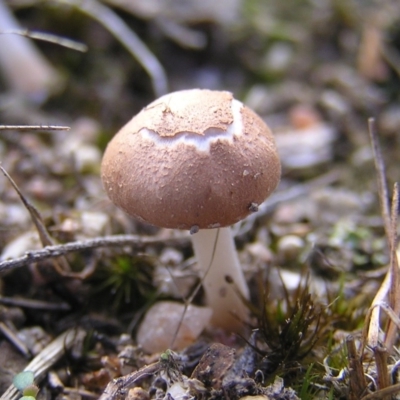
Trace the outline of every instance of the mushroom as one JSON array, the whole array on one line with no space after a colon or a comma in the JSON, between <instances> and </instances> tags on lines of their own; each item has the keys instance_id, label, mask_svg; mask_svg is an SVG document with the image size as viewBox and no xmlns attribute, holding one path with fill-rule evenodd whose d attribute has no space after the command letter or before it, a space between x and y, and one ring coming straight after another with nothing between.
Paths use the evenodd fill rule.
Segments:
<instances>
[{"instance_id":1,"label":"mushroom","mask_svg":"<svg viewBox=\"0 0 400 400\"><path fill-rule=\"evenodd\" d=\"M203 286L208 304L213 310L212 325L239 332L248 318L248 310L242 299L249 299L249 290L239 262L230 226L256 210L278 185L280 178L280 163L272 133L260 117L232 96L231 92L193 89L170 93L154 101L135 116L117 133L107 146L102 162L101 173L104 188L112 202L130 215L158 227L190 230L196 258L203 275Z\"/></svg>"}]
</instances>

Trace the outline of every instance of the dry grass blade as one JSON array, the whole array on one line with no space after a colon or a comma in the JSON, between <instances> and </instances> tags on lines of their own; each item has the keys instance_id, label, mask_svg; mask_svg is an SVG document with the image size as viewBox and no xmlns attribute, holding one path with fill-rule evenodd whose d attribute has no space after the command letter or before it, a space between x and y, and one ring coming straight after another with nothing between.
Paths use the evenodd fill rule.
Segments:
<instances>
[{"instance_id":1,"label":"dry grass blade","mask_svg":"<svg viewBox=\"0 0 400 400\"><path fill-rule=\"evenodd\" d=\"M366 317L363 336L363 342L366 342L372 348L377 347L379 342L379 335L380 325L379 321L380 315L380 309L389 291L390 285L390 276L391 275L387 274L378 291L374 298Z\"/></svg>"},{"instance_id":2,"label":"dry grass blade","mask_svg":"<svg viewBox=\"0 0 400 400\"><path fill-rule=\"evenodd\" d=\"M384 309L390 318L389 325L386 331L385 345L388 349L392 348L397 331L400 330L399 309L400 296L398 270L399 269L397 255L396 251L397 235L396 229L397 225L397 211L399 196L397 183L395 185L392 206L391 228L392 232L390 241L391 257L390 268L380 288L371 305L368 313L366 317L366 322L363 335L363 340L367 339L367 343L370 347L374 348L378 346L378 342L380 326L379 321L380 309ZM383 301L389 293L389 305ZM368 329L368 335L366 332Z\"/></svg>"},{"instance_id":3,"label":"dry grass blade","mask_svg":"<svg viewBox=\"0 0 400 400\"><path fill-rule=\"evenodd\" d=\"M371 117L368 121L368 129L373 150L376 172L377 170L378 191L381 207L381 211L383 219L386 235L389 239L391 233L390 214L389 204L388 199L389 199L387 183L386 182L385 165L383 160L382 153L380 147L374 119Z\"/></svg>"},{"instance_id":4,"label":"dry grass blade","mask_svg":"<svg viewBox=\"0 0 400 400\"><path fill-rule=\"evenodd\" d=\"M369 394L361 398L361 400L381 400L387 398L387 396L390 396L400 392L400 384L396 384L386 388Z\"/></svg>"},{"instance_id":5,"label":"dry grass blade","mask_svg":"<svg viewBox=\"0 0 400 400\"><path fill-rule=\"evenodd\" d=\"M400 274L396 250L397 244L397 229L398 215L399 193L398 183L397 182L394 186L391 211L391 233L389 238L390 252L390 268L389 272L391 276L391 283L389 293L389 304L397 317L400 313ZM394 324L392 320L389 320L388 326L386 332L385 345L390 354L397 336L398 327Z\"/></svg>"},{"instance_id":6,"label":"dry grass blade","mask_svg":"<svg viewBox=\"0 0 400 400\"><path fill-rule=\"evenodd\" d=\"M371 348L376 348L379 343L379 335L380 325L379 321L380 315L380 307L375 305L382 304L389 294L389 305L394 311L397 316L400 312L399 271L395 251L392 244L396 242L397 209L398 195L397 184L395 187L393 198L392 212L390 213L388 198L388 190L385 175L385 167L377 136L374 119L370 118L368 122L371 141L373 147L375 164L378 175L379 198L380 198L381 209L386 235L391 253L391 265L387 274L371 305L369 316L367 343ZM393 343L395 331L395 326L390 323L387 332L385 344L390 354Z\"/></svg>"},{"instance_id":7,"label":"dry grass blade","mask_svg":"<svg viewBox=\"0 0 400 400\"><path fill-rule=\"evenodd\" d=\"M4 168L0 164L0 169L11 184L17 193L25 207L28 211L35 226L39 234L40 239L43 246L47 246L53 244L52 240L45 226L41 216L39 212L25 197L20 190L15 182Z\"/></svg>"},{"instance_id":8,"label":"dry grass blade","mask_svg":"<svg viewBox=\"0 0 400 400\"><path fill-rule=\"evenodd\" d=\"M121 42L125 47L142 66L147 73L151 77L154 92L157 98L168 92L168 88L167 78L163 68L159 61L139 38L125 23L121 18L109 8L95 0L88 0L84 1L76 0L58 0L61 2L77 8L79 10L97 21L113 34L115 38Z\"/></svg>"},{"instance_id":9,"label":"dry grass blade","mask_svg":"<svg viewBox=\"0 0 400 400\"><path fill-rule=\"evenodd\" d=\"M365 318L365 322L362 335L362 339L363 343L361 347L361 356L365 346L365 341L367 337L369 329L371 331L371 323L373 322L377 323L377 326L372 327L378 331L380 329L378 321L372 321L372 316L375 308L385 311L392 324L396 326L399 331L400 329L400 318L388 304L384 302L377 302L370 307ZM373 349L379 347L378 345L371 348Z\"/></svg>"},{"instance_id":10,"label":"dry grass blade","mask_svg":"<svg viewBox=\"0 0 400 400\"><path fill-rule=\"evenodd\" d=\"M40 241L41 239L42 246L50 246L54 244L52 239L47 229L39 212L25 197L20 190L17 185L5 169L0 165L0 169L9 181L20 198L25 207L28 211L39 235ZM53 260L53 264L56 269L60 274L64 274L70 271L71 269L67 261L64 257L61 257Z\"/></svg>"},{"instance_id":11,"label":"dry grass blade","mask_svg":"<svg viewBox=\"0 0 400 400\"><path fill-rule=\"evenodd\" d=\"M393 234L393 245L391 245L391 259L390 268L382 284L371 305L368 313L366 319L363 336L363 340L367 339L367 344L372 348L376 348L379 344L379 335L380 327L379 318L381 309L385 310L390 319L388 328L386 330L385 345L388 349L392 349L394 341L396 338L397 332L400 328L399 310L400 294L398 276L398 263L395 243L397 242L397 235ZM389 293L390 304L386 304L384 300ZM398 198L398 190L396 184L394 199ZM396 278L392 279L393 274ZM398 209L396 205L394 209ZM397 305L397 309L393 307ZM395 219L397 222L397 217Z\"/></svg>"},{"instance_id":12,"label":"dry grass blade","mask_svg":"<svg viewBox=\"0 0 400 400\"><path fill-rule=\"evenodd\" d=\"M0 31L0 34L14 34L30 38L32 39L44 41L52 43L74 50L82 52L86 52L88 49L87 45L67 38L58 36L50 33L30 31L26 29L14 29L8 30Z\"/></svg>"}]
</instances>

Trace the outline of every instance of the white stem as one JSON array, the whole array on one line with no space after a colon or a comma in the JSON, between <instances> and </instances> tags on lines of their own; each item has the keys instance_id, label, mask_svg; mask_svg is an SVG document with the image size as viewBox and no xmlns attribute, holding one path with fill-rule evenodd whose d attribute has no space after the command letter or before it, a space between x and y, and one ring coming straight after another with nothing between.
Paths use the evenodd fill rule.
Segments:
<instances>
[{"instance_id":1,"label":"white stem","mask_svg":"<svg viewBox=\"0 0 400 400\"><path fill-rule=\"evenodd\" d=\"M239 291L245 299L249 299L249 290L240 265L231 229L229 228L221 228L219 229L211 229L201 230L192 236L192 240L195 254L199 267L203 274L203 285L206 296L208 306L213 309L213 316L211 321L213 325L232 331L238 332L244 328L243 322L248 320L249 311L236 291ZM226 282L229 278L233 283Z\"/></svg>"},{"instance_id":2,"label":"white stem","mask_svg":"<svg viewBox=\"0 0 400 400\"><path fill-rule=\"evenodd\" d=\"M3 71L6 82L11 89L24 95L30 96L35 100L43 100L54 89L60 84L61 78L57 72L41 54L30 39L16 34L9 34L4 32L21 29L17 21L2 0L0 0L0 66Z\"/></svg>"}]
</instances>

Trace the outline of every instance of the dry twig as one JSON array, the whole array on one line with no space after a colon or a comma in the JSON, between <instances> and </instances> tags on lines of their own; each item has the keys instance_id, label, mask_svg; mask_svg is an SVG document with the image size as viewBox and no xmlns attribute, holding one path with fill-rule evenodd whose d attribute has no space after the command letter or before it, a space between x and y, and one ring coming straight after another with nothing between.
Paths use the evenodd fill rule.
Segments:
<instances>
[{"instance_id":1,"label":"dry twig","mask_svg":"<svg viewBox=\"0 0 400 400\"><path fill-rule=\"evenodd\" d=\"M120 377L113 380L109 383L103 393L98 400L115 400L120 399L123 394L131 387L135 384L142 379L153 375L160 371L161 367L160 361L155 363L151 364L144 367L139 370L125 376Z\"/></svg>"},{"instance_id":2,"label":"dry twig","mask_svg":"<svg viewBox=\"0 0 400 400\"><path fill-rule=\"evenodd\" d=\"M384 389L390 386L390 378L388 370L388 363L387 365L388 353L385 347L377 346L373 351L376 364L377 378L377 389L380 390ZM388 399L382 397L382 400Z\"/></svg>"},{"instance_id":3,"label":"dry twig","mask_svg":"<svg viewBox=\"0 0 400 400\"><path fill-rule=\"evenodd\" d=\"M361 396L367 392L367 383L365 379L363 368L362 364L358 355L353 336L349 335L346 339L346 345L348 354L349 372L349 384L350 386L349 391L349 396L350 400L358 400Z\"/></svg>"},{"instance_id":4,"label":"dry twig","mask_svg":"<svg viewBox=\"0 0 400 400\"><path fill-rule=\"evenodd\" d=\"M396 384L369 394L361 398L361 400L381 400L389 396L400 392L400 384Z\"/></svg>"},{"instance_id":5,"label":"dry twig","mask_svg":"<svg viewBox=\"0 0 400 400\"><path fill-rule=\"evenodd\" d=\"M60 130L65 131L69 131L70 127L66 126L54 125L0 125L0 131L4 130L8 130L35 131L46 131L51 130L58 131Z\"/></svg>"},{"instance_id":6,"label":"dry twig","mask_svg":"<svg viewBox=\"0 0 400 400\"><path fill-rule=\"evenodd\" d=\"M71 253L104 247L117 247L130 246L136 249L140 249L149 244L173 244L185 242L185 243L190 241L190 237L186 234L172 238L146 237L138 235L119 235L100 237L83 241L70 242L65 244L47 246L41 249L26 252L23 256L9 260L0 261L0 276L5 273L17 268L36 262L51 258L57 257Z\"/></svg>"}]
</instances>

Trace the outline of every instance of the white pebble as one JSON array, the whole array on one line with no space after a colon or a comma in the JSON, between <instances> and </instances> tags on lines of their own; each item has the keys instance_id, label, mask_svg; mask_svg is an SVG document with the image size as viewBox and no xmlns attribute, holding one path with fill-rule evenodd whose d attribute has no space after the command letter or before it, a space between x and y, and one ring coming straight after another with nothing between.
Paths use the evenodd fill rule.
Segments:
<instances>
[{"instance_id":1,"label":"white pebble","mask_svg":"<svg viewBox=\"0 0 400 400\"><path fill-rule=\"evenodd\" d=\"M176 302L167 301L163 301L157 303L150 308L139 328L137 335L137 343L148 353L152 353L161 352L170 349L180 350L195 342L200 334L209 323L213 311L209 308L190 305L187 309L182 321L181 321L184 310L184 305ZM173 344L172 342L177 330L180 323L179 331Z\"/></svg>"}]
</instances>

